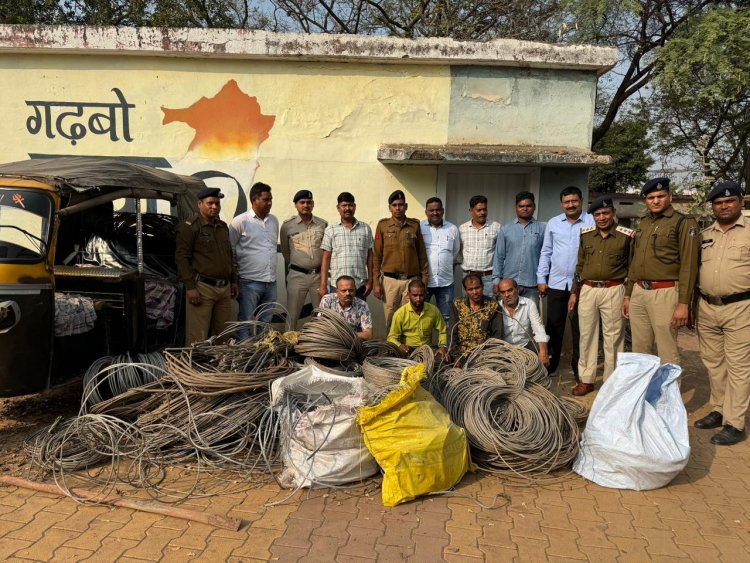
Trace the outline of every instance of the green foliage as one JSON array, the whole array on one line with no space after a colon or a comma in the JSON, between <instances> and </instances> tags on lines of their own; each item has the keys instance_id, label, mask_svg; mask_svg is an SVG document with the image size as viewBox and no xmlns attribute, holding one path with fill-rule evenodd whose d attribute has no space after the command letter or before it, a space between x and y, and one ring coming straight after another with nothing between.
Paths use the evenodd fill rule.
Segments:
<instances>
[{"instance_id":1,"label":"green foliage","mask_svg":"<svg viewBox=\"0 0 750 563\"><path fill-rule=\"evenodd\" d=\"M623 192L633 187L641 185L646 179L649 168L655 163L649 152L651 145L648 137L649 129L648 116L642 113L631 115L620 121L614 123L605 135L593 148L598 153L612 156L612 164L594 167L591 172L589 179L589 187L592 191L601 192Z\"/></svg>"},{"instance_id":2,"label":"green foliage","mask_svg":"<svg viewBox=\"0 0 750 563\"><path fill-rule=\"evenodd\" d=\"M38 23L51 24L57 23L61 18L62 15L59 9L58 4L55 0L5 0L0 3L0 22L12 24L34 24Z\"/></svg>"}]
</instances>

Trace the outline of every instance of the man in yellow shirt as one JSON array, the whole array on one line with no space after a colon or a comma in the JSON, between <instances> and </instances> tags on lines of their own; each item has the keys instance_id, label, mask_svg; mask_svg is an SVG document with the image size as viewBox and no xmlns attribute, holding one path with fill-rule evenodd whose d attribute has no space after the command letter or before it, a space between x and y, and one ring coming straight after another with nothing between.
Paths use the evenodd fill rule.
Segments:
<instances>
[{"instance_id":1,"label":"man in yellow shirt","mask_svg":"<svg viewBox=\"0 0 750 563\"><path fill-rule=\"evenodd\" d=\"M432 336L433 330L437 331L439 336L438 340L439 346L435 354L446 362L450 360L447 350L447 326L442 315L437 307L429 303L425 303L426 286L419 278L409 281L408 288L409 302L401 307L395 312L388 337L388 341L400 347L405 353L423 345L432 345Z\"/></svg>"}]
</instances>

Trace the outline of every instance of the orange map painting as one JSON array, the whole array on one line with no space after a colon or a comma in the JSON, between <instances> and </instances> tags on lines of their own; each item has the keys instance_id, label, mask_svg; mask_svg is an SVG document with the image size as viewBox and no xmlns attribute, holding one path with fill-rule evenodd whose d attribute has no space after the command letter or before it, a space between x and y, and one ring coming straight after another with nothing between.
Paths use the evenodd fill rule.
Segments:
<instances>
[{"instance_id":1,"label":"orange map painting","mask_svg":"<svg viewBox=\"0 0 750 563\"><path fill-rule=\"evenodd\" d=\"M252 158L256 156L258 148L268 137L276 116L263 114L257 99L242 92L235 80L229 80L214 98L203 97L189 107L176 109L162 107L164 125L174 122L184 122L196 131L188 150L205 157L219 160L239 158Z\"/></svg>"}]
</instances>

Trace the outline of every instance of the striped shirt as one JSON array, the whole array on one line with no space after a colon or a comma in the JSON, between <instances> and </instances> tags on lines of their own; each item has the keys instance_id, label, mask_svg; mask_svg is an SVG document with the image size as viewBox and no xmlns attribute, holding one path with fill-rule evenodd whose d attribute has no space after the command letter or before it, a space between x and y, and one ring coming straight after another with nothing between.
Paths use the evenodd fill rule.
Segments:
<instances>
[{"instance_id":1,"label":"striped shirt","mask_svg":"<svg viewBox=\"0 0 750 563\"><path fill-rule=\"evenodd\" d=\"M367 261L368 251L373 248L373 238L372 231L369 225L358 220L350 230L341 223L331 224L326 228L321 246L323 250L331 252L331 260L329 274L329 285L335 285L336 280L341 276L346 275L354 277L357 288L361 287L368 280Z\"/></svg>"},{"instance_id":2,"label":"striped shirt","mask_svg":"<svg viewBox=\"0 0 750 563\"><path fill-rule=\"evenodd\" d=\"M497 236L501 229L501 223L489 220L478 229L473 226L471 219L467 222L462 224L459 228L461 239L463 260L462 267L463 271L489 271L493 269L493 264L496 246Z\"/></svg>"}]
</instances>

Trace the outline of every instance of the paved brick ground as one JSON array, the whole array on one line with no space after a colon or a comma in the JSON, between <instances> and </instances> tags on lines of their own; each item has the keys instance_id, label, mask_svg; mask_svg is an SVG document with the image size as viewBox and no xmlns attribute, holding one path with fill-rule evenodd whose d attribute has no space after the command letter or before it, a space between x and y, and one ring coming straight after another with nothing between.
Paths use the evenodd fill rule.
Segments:
<instances>
[{"instance_id":1,"label":"paved brick ground","mask_svg":"<svg viewBox=\"0 0 750 563\"><path fill-rule=\"evenodd\" d=\"M716 448L709 443L711 432L690 429L693 453L689 466L670 486L656 491L639 492L604 489L573 475L530 486L483 474L468 475L457 489L463 496L435 496L390 509L382 507L377 489L307 492L278 507L265 508L266 502L283 499L287 493L273 486L192 501L186 507L243 519L243 529L235 533L195 523L118 508L78 505L69 499L7 487L0 487L0 560L7 561L212 561L337 561L341 562L390 561L575 561L750 561L750 446L746 443L730 448ZM704 372L698 368L695 338L684 334L681 341L686 367L682 387L691 422L706 413L707 386ZM488 505L499 495L496 509L483 509L468 496Z\"/></svg>"}]
</instances>

